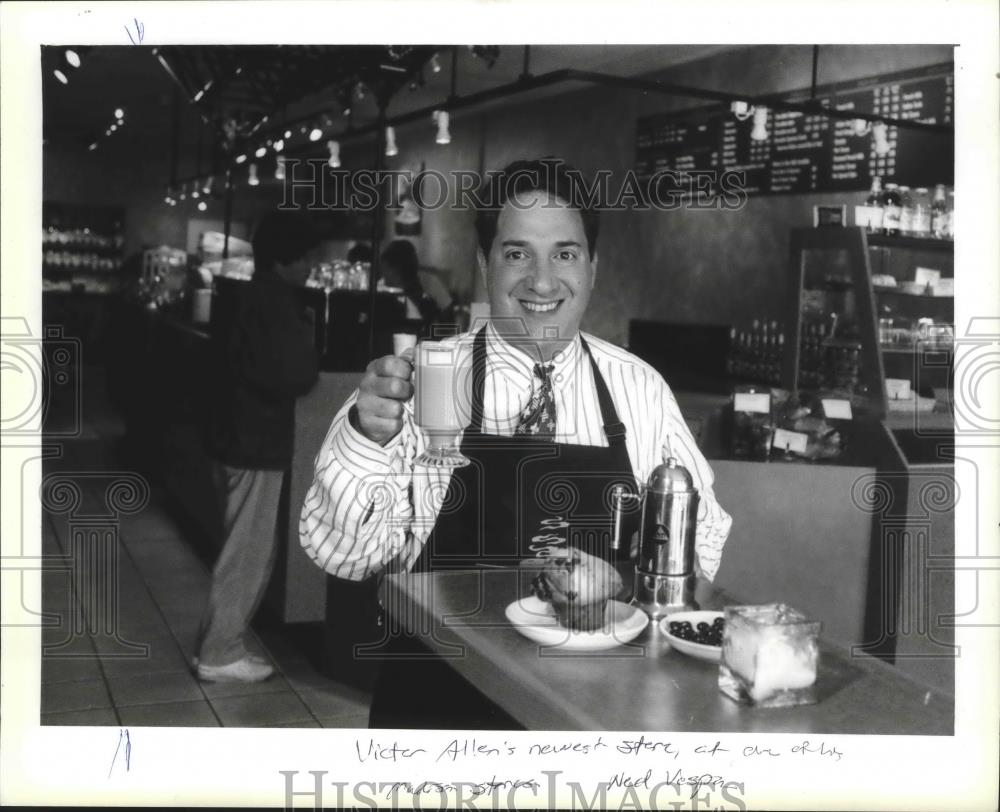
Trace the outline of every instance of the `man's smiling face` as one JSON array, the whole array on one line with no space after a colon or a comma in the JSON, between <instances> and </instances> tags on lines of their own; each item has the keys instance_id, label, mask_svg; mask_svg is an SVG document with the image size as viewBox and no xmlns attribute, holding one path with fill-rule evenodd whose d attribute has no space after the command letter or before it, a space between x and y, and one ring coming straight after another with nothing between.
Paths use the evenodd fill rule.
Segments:
<instances>
[{"instance_id":1,"label":"man's smiling face","mask_svg":"<svg viewBox=\"0 0 1000 812\"><path fill-rule=\"evenodd\" d=\"M513 336L528 334L537 344L543 360L547 360L575 337L587 306L596 275L597 257L590 256L582 219L578 211L543 191L532 191L521 194L506 204L499 215L496 234L488 258L479 253L480 270L484 274L491 305L491 316L498 331Z\"/></svg>"}]
</instances>

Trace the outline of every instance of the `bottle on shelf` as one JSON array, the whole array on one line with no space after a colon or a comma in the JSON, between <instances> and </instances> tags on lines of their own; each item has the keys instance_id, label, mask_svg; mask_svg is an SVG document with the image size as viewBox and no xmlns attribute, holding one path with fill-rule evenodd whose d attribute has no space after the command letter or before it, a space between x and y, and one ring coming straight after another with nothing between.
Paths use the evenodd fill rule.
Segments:
<instances>
[{"instance_id":1,"label":"bottle on shelf","mask_svg":"<svg viewBox=\"0 0 1000 812\"><path fill-rule=\"evenodd\" d=\"M867 210L868 220L867 229L869 233L874 234L882 233L882 223L884 210L882 197L883 193L880 175L873 178L871 189L865 203Z\"/></svg>"},{"instance_id":2,"label":"bottle on shelf","mask_svg":"<svg viewBox=\"0 0 1000 812\"><path fill-rule=\"evenodd\" d=\"M894 183L886 183L883 198L883 233L887 235L899 235L901 210L901 198L898 185Z\"/></svg>"},{"instance_id":3,"label":"bottle on shelf","mask_svg":"<svg viewBox=\"0 0 1000 812\"><path fill-rule=\"evenodd\" d=\"M931 231L931 203L927 187L919 187L914 190L912 198L913 206L912 232L914 236L924 238L930 237Z\"/></svg>"},{"instance_id":4,"label":"bottle on shelf","mask_svg":"<svg viewBox=\"0 0 1000 812\"><path fill-rule=\"evenodd\" d=\"M944 184L937 184L935 188L934 197L931 206L931 216L930 227L931 235L937 239L946 239L948 235L948 224L947 220L949 215L946 194L946 188Z\"/></svg>"},{"instance_id":5,"label":"bottle on shelf","mask_svg":"<svg viewBox=\"0 0 1000 812\"><path fill-rule=\"evenodd\" d=\"M914 236L914 198L909 186L899 186L900 202L900 211L899 234L905 236Z\"/></svg>"}]
</instances>

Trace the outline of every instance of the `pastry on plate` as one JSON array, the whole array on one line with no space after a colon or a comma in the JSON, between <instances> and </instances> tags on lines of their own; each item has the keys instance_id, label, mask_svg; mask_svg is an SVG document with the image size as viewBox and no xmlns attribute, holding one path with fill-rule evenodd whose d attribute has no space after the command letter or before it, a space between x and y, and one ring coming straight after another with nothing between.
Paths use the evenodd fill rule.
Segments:
<instances>
[{"instance_id":1,"label":"pastry on plate","mask_svg":"<svg viewBox=\"0 0 1000 812\"><path fill-rule=\"evenodd\" d=\"M622 580L616 569L606 561L570 547L565 553L547 560L541 572L532 580L532 591L540 599L551 605L560 624L573 631L591 631L601 628L605 623L607 603L623 588Z\"/></svg>"}]
</instances>

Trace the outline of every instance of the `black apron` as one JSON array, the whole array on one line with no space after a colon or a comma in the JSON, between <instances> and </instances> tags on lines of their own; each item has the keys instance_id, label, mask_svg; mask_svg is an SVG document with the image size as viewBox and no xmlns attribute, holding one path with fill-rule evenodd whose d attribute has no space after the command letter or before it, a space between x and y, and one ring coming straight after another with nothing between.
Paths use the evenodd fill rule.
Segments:
<instances>
[{"instance_id":1,"label":"black apron","mask_svg":"<svg viewBox=\"0 0 1000 812\"><path fill-rule=\"evenodd\" d=\"M608 560L629 556L627 536L618 554L611 550L611 493L616 484L635 494L635 480L625 441L625 433L605 382L582 336L581 345L591 364L608 447L561 444L529 436L496 436L482 433L486 362L485 327L473 339L472 421L463 436L461 451L472 463L454 471L441 510L414 569L469 569L484 564L514 566L523 558L547 557L570 545ZM384 642L385 655L371 708L369 727L485 729L508 729L521 727L414 637L395 633Z\"/></svg>"}]
</instances>

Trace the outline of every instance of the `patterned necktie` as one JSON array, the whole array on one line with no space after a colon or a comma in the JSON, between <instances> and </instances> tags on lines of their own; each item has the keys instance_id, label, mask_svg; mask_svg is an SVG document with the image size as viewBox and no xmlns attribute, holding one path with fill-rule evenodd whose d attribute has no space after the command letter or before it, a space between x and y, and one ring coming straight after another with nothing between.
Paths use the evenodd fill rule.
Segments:
<instances>
[{"instance_id":1,"label":"patterned necktie","mask_svg":"<svg viewBox=\"0 0 1000 812\"><path fill-rule=\"evenodd\" d=\"M520 415L520 420L514 435L529 435L539 437L552 437L555 432L555 405L552 390L551 375L554 365L550 363L545 365L535 364L534 369L534 376L541 381L540 386L535 387L530 399Z\"/></svg>"}]
</instances>

